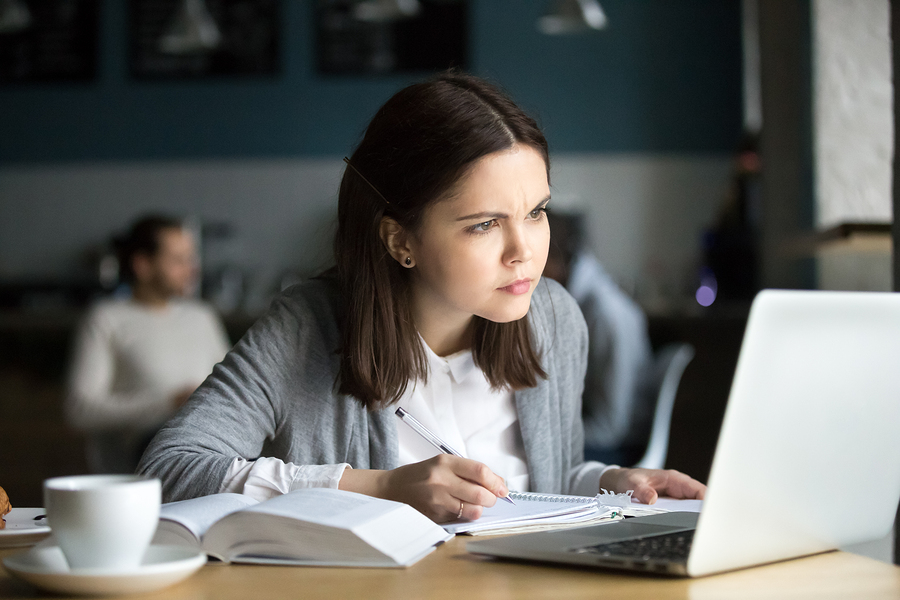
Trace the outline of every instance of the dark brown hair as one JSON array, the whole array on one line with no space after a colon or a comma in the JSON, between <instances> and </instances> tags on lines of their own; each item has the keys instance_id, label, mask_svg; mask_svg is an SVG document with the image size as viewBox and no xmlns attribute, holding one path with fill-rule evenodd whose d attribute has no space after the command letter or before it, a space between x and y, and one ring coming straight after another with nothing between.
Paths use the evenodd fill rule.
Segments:
<instances>
[{"instance_id":1,"label":"dark brown hair","mask_svg":"<svg viewBox=\"0 0 900 600\"><path fill-rule=\"evenodd\" d=\"M446 72L430 80L409 86L396 94L375 114L344 173L340 187L335 252L343 312L340 357L339 391L356 397L371 409L399 401L411 380L427 381L427 359L410 312L410 272L398 264L388 252L378 232L383 216L391 217L408 231L416 231L428 206L442 199L481 157L523 144L534 148L544 159L550 178L547 141L535 122L500 90L482 79L456 72ZM507 323L497 323L475 316L473 358L493 387L518 389L536 386L538 377L546 377L533 343L527 318Z\"/></svg>"},{"instance_id":2,"label":"dark brown hair","mask_svg":"<svg viewBox=\"0 0 900 600\"><path fill-rule=\"evenodd\" d=\"M183 222L175 218L165 215L145 215L134 222L126 234L113 238L113 243L119 263L120 277L123 281L134 283L134 273L132 263L135 255L142 254L152 258L158 253L160 244L160 235L164 230L184 228Z\"/></svg>"}]
</instances>

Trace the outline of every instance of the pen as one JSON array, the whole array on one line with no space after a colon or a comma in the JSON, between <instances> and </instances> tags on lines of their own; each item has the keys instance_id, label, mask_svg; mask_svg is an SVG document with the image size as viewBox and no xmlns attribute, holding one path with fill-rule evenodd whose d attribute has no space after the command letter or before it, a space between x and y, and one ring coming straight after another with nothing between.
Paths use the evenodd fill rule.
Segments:
<instances>
[{"instance_id":1,"label":"pen","mask_svg":"<svg viewBox=\"0 0 900 600\"><path fill-rule=\"evenodd\" d=\"M400 419L432 445L443 453L465 458L457 451L447 444L427 428L407 411L401 407L397 407L395 413ZM514 505L516 504L512 499L507 496L500 498Z\"/></svg>"}]
</instances>

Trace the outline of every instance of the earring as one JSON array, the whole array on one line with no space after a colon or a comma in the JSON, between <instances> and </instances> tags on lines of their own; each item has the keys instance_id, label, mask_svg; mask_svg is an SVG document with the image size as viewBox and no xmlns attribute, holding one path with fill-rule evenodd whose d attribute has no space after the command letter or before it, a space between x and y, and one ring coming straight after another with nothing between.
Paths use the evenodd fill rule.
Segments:
<instances>
[{"instance_id":1,"label":"earring","mask_svg":"<svg viewBox=\"0 0 900 600\"><path fill-rule=\"evenodd\" d=\"M412 265L412 261L411 257L406 257L405 261L404 262L407 267L409 267Z\"/></svg>"}]
</instances>

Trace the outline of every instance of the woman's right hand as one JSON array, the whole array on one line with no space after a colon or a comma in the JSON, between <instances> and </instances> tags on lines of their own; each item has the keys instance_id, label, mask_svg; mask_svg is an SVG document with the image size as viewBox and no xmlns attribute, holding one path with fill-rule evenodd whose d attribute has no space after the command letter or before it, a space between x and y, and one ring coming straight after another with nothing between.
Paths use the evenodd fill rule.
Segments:
<instances>
[{"instance_id":1,"label":"woman's right hand","mask_svg":"<svg viewBox=\"0 0 900 600\"><path fill-rule=\"evenodd\" d=\"M496 475L484 464L474 460L443 454L421 462L408 465L389 471L371 471L346 469L339 484L340 488L409 504L437 523L456 520L462 506L462 519L473 520L479 518L484 507L492 507L499 497L505 497L509 492L502 478Z\"/></svg>"}]
</instances>

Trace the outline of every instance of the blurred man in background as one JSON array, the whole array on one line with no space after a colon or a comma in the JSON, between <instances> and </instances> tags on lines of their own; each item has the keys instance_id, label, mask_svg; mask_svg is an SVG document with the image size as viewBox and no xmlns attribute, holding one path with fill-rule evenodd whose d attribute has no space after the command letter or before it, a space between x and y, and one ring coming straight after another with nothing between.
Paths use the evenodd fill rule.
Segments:
<instances>
[{"instance_id":1,"label":"blurred man in background","mask_svg":"<svg viewBox=\"0 0 900 600\"><path fill-rule=\"evenodd\" d=\"M87 457L89 468L95 473L132 473L148 442L160 426L177 410L224 356L229 347L225 331L216 313L203 302L187 297L195 287L198 273L198 261L193 234L179 221L165 216L149 216L136 221L126 236L116 240L122 278L130 285L130 294L122 298L102 299L89 310L78 331L71 363L66 404L66 419L73 427L87 433Z\"/></svg>"},{"instance_id":2,"label":"blurred man in background","mask_svg":"<svg viewBox=\"0 0 900 600\"><path fill-rule=\"evenodd\" d=\"M575 299L581 309L587 324L589 337L588 365L583 396L583 414L585 445L585 458L628 467L637 463L646 448L650 430L654 400L649 379L654 357L643 311L613 280L586 246L581 224L585 221L582 215L550 212L551 248L543 275L561 282Z\"/></svg>"}]
</instances>

